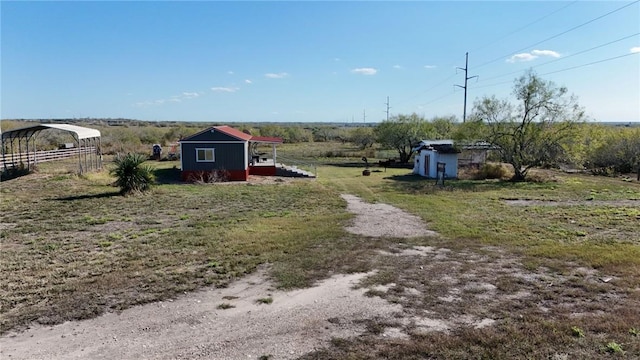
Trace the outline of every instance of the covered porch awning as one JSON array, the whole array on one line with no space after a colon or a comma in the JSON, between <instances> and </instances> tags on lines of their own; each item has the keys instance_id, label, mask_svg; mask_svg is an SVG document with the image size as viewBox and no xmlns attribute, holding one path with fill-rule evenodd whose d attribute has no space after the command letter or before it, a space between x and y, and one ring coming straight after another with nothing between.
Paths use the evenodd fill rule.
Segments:
<instances>
[{"instance_id":1,"label":"covered porch awning","mask_svg":"<svg viewBox=\"0 0 640 360\"><path fill-rule=\"evenodd\" d=\"M271 158L273 162L272 164L275 168L277 154L276 151L276 145L284 143L282 138L272 137L252 136L249 141L249 145L251 164L253 166L260 162L261 155L264 155L264 153L259 153L257 147L262 144L272 144L272 154Z\"/></svg>"}]
</instances>

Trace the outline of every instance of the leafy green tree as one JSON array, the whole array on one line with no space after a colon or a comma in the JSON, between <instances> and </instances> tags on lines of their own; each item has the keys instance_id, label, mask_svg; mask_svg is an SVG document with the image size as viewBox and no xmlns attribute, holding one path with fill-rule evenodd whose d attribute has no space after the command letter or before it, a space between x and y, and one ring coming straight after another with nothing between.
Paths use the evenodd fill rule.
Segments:
<instances>
[{"instance_id":1,"label":"leafy green tree","mask_svg":"<svg viewBox=\"0 0 640 360\"><path fill-rule=\"evenodd\" d=\"M285 136L284 140L288 143L292 143L309 142L313 140L312 132L299 126L287 126L285 129Z\"/></svg>"},{"instance_id":2,"label":"leafy green tree","mask_svg":"<svg viewBox=\"0 0 640 360\"><path fill-rule=\"evenodd\" d=\"M458 142L466 142L471 143L480 141L484 141L487 137L487 129L486 125L483 121L472 118L474 117L469 117L466 122L458 124L454 130L451 138Z\"/></svg>"},{"instance_id":3,"label":"leafy green tree","mask_svg":"<svg viewBox=\"0 0 640 360\"><path fill-rule=\"evenodd\" d=\"M595 173L601 173L606 174L610 172L617 173L629 173L636 172L638 180L640 180L640 128L618 129L612 128L607 131L603 142L599 146L591 148L584 165Z\"/></svg>"},{"instance_id":4,"label":"leafy green tree","mask_svg":"<svg viewBox=\"0 0 640 360\"><path fill-rule=\"evenodd\" d=\"M327 142L337 140L344 140L340 138L342 134L341 134L339 130L334 127L330 126L319 126L315 127L311 130L313 135L313 142Z\"/></svg>"},{"instance_id":5,"label":"leafy green tree","mask_svg":"<svg viewBox=\"0 0 640 360\"><path fill-rule=\"evenodd\" d=\"M541 166L545 167L554 166L565 160L567 155L564 145L572 136L576 128L576 124L584 119L584 110L579 106L575 97L567 96L567 87L557 87L553 82L541 80L533 71L529 71L516 80L513 92L516 99L520 102L518 106L514 106L507 99L499 100L495 96L482 98L474 104L474 117L485 122L487 126L487 141L497 146L502 161L511 164L514 170L513 181L525 181L528 172L532 167Z\"/></svg>"},{"instance_id":6,"label":"leafy green tree","mask_svg":"<svg viewBox=\"0 0 640 360\"><path fill-rule=\"evenodd\" d=\"M398 151L400 162L404 163L408 162L412 154L412 147L416 145L419 141L427 138L431 138L435 136L435 131L433 125L414 113L410 115L398 115L382 122L376 126L375 131L377 142L383 146L390 149L394 149Z\"/></svg>"},{"instance_id":7,"label":"leafy green tree","mask_svg":"<svg viewBox=\"0 0 640 360\"><path fill-rule=\"evenodd\" d=\"M151 189L154 179L153 170L151 166L143 164L147 159L145 155L136 153L130 153L126 154L117 154L114 159L115 167L110 170L111 175L116 177L115 185L119 187L122 195L127 195L146 192Z\"/></svg>"},{"instance_id":8,"label":"leafy green tree","mask_svg":"<svg viewBox=\"0 0 640 360\"><path fill-rule=\"evenodd\" d=\"M363 150L368 147L372 147L376 140L374 129L370 127L358 127L350 131L349 140L352 143L359 146L359 148Z\"/></svg>"},{"instance_id":9,"label":"leafy green tree","mask_svg":"<svg viewBox=\"0 0 640 360\"><path fill-rule=\"evenodd\" d=\"M447 117L435 117L430 120L434 128L435 132L435 139L452 139L454 132L458 125L457 120L455 116L449 116Z\"/></svg>"}]
</instances>

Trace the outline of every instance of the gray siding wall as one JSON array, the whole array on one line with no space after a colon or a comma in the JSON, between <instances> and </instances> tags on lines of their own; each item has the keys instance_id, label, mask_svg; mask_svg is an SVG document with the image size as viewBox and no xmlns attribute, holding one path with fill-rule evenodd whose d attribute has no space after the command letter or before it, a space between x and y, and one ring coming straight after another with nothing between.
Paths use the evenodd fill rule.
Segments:
<instances>
[{"instance_id":1,"label":"gray siding wall","mask_svg":"<svg viewBox=\"0 0 640 360\"><path fill-rule=\"evenodd\" d=\"M246 143L182 143L182 161L183 171L203 171L220 169L229 170L245 170L248 165L245 159L245 155ZM199 148L215 148L215 162L196 162L196 149Z\"/></svg>"}]
</instances>

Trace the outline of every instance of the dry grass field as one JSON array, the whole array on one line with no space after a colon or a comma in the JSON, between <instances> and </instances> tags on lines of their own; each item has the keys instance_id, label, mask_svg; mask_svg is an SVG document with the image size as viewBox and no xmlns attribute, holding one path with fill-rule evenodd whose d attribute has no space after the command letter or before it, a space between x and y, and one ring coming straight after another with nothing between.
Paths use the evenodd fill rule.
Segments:
<instances>
[{"instance_id":1,"label":"dry grass field","mask_svg":"<svg viewBox=\"0 0 640 360\"><path fill-rule=\"evenodd\" d=\"M360 159L324 159L319 156L313 159L319 177L315 180L256 179L242 184L180 184L172 162L154 162L159 183L149 195L121 197L106 172L79 176L44 167L37 173L1 183L0 305L2 333L23 329L33 323L52 324L94 317L105 312L117 311L139 304L170 298L206 286L223 287L253 271L261 264L269 264L276 284L283 289L302 288L335 274L376 271L361 283L369 295L403 306L397 320L365 319L367 332L355 338L334 338L325 348L305 355L303 359L426 359L476 358L497 359L559 359L640 358L640 184L619 179L540 171L541 182L513 183L495 180L455 180L439 188L430 181L410 176L407 169L373 169L371 176L363 177ZM372 237L348 233L345 228L353 218L340 194L353 194L368 202L391 204L421 218L438 236L398 237Z\"/></svg>"}]
</instances>

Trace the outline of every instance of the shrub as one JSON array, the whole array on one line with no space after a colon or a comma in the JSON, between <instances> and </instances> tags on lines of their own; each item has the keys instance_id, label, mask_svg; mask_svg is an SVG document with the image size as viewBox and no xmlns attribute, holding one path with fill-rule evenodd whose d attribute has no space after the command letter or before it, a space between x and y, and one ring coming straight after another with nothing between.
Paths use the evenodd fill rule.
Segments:
<instances>
[{"instance_id":1,"label":"shrub","mask_svg":"<svg viewBox=\"0 0 640 360\"><path fill-rule=\"evenodd\" d=\"M501 164L485 163L479 170L474 177L476 180L493 179L500 179L507 178L509 174L506 168Z\"/></svg>"},{"instance_id":2,"label":"shrub","mask_svg":"<svg viewBox=\"0 0 640 360\"><path fill-rule=\"evenodd\" d=\"M125 155L117 154L114 159L115 167L110 170L111 175L116 176L116 181L113 185L120 187L121 194L126 195L148 191L151 187L154 181L153 169L148 165L142 164L146 161L147 156L143 154L131 153Z\"/></svg>"},{"instance_id":3,"label":"shrub","mask_svg":"<svg viewBox=\"0 0 640 360\"><path fill-rule=\"evenodd\" d=\"M229 174L227 170L220 170L201 171L197 171L190 174L187 180L190 182L203 184L206 183L227 182L229 178Z\"/></svg>"},{"instance_id":4,"label":"shrub","mask_svg":"<svg viewBox=\"0 0 640 360\"><path fill-rule=\"evenodd\" d=\"M611 133L600 146L593 148L587 156L584 164L586 168L590 169L593 174L609 176L619 174L638 172L640 178L640 129L624 129Z\"/></svg>"}]
</instances>

